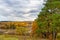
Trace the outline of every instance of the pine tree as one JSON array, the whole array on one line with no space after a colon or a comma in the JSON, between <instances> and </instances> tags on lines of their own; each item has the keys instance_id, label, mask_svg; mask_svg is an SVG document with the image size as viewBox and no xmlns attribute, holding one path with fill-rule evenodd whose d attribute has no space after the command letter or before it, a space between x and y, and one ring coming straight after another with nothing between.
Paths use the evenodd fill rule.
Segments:
<instances>
[{"instance_id":1,"label":"pine tree","mask_svg":"<svg viewBox=\"0 0 60 40\"><path fill-rule=\"evenodd\" d=\"M54 34L55 34L55 35L53 35L54 39L55 40L56 35L58 33L58 32L60 28L60 0L47 0L46 3L45 5L44 3L45 6L39 14L37 19L36 19L38 26L36 30L37 35L38 34L43 33L48 33L47 36L49 33Z\"/></svg>"}]
</instances>

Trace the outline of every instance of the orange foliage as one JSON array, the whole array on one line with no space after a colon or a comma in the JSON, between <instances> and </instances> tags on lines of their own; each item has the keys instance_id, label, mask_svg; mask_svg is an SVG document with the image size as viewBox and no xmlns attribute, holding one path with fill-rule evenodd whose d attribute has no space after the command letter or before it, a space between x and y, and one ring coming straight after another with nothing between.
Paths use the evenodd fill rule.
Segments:
<instances>
[{"instance_id":1,"label":"orange foliage","mask_svg":"<svg viewBox=\"0 0 60 40\"><path fill-rule=\"evenodd\" d=\"M20 26L24 27L28 27L30 21L24 21L22 22L0 22L0 27L5 27L7 24L9 26L14 24L16 26L20 27Z\"/></svg>"},{"instance_id":2,"label":"orange foliage","mask_svg":"<svg viewBox=\"0 0 60 40\"><path fill-rule=\"evenodd\" d=\"M32 27L32 34L36 34L35 33L37 27L37 25L36 21L34 21Z\"/></svg>"},{"instance_id":3,"label":"orange foliage","mask_svg":"<svg viewBox=\"0 0 60 40\"><path fill-rule=\"evenodd\" d=\"M7 22L0 22L0 28L3 27L9 26L8 27L11 25L15 25L17 27L28 27L28 28L31 32L31 30L33 31L30 33L34 34L37 27L37 25L36 21L26 21L18 22L20 21L16 22L17 21L13 22L14 21L10 22L9 21ZM32 29L29 29L31 28L32 26ZM30 25L31 26L29 26L29 25Z\"/></svg>"}]
</instances>

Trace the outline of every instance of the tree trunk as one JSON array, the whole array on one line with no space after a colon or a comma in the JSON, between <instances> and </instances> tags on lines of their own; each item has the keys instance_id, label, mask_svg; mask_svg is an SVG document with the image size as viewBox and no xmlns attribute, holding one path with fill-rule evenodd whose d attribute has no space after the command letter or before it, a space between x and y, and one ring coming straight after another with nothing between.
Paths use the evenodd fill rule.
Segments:
<instances>
[{"instance_id":1,"label":"tree trunk","mask_svg":"<svg viewBox=\"0 0 60 40\"><path fill-rule=\"evenodd\" d=\"M52 32L49 36L49 40L56 40L57 32Z\"/></svg>"},{"instance_id":2,"label":"tree trunk","mask_svg":"<svg viewBox=\"0 0 60 40\"><path fill-rule=\"evenodd\" d=\"M53 40L56 40L57 32L53 32Z\"/></svg>"},{"instance_id":3,"label":"tree trunk","mask_svg":"<svg viewBox=\"0 0 60 40\"><path fill-rule=\"evenodd\" d=\"M51 40L53 40L53 37L52 33L50 34L48 39Z\"/></svg>"}]
</instances>

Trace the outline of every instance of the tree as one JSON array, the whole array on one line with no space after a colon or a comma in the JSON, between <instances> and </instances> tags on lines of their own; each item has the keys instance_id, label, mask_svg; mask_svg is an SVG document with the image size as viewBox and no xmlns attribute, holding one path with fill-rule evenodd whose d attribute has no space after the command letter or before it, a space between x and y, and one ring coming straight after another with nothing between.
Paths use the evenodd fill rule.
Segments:
<instances>
[{"instance_id":1,"label":"tree","mask_svg":"<svg viewBox=\"0 0 60 40\"><path fill-rule=\"evenodd\" d=\"M11 23L9 29L16 29L16 25L12 24Z\"/></svg>"},{"instance_id":2,"label":"tree","mask_svg":"<svg viewBox=\"0 0 60 40\"><path fill-rule=\"evenodd\" d=\"M42 34L47 33L49 33L46 35L52 34L53 36L53 40L55 40L56 35L60 28L60 0L47 0L45 6L39 14L37 19L36 19L38 26L37 30L36 28L36 32L37 34L44 33ZM54 36L54 34L55 34L55 35Z\"/></svg>"},{"instance_id":3,"label":"tree","mask_svg":"<svg viewBox=\"0 0 60 40\"><path fill-rule=\"evenodd\" d=\"M32 25L32 32L31 32L33 37L34 34L35 37L35 31L37 27L37 24L35 20Z\"/></svg>"},{"instance_id":4,"label":"tree","mask_svg":"<svg viewBox=\"0 0 60 40\"><path fill-rule=\"evenodd\" d=\"M28 29L25 27L19 26L21 27L16 27L16 30L17 34L24 35L27 33L28 33Z\"/></svg>"},{"instance_id":5,"label":"tree","mask_svg":"<svg viewBox=\"0 0 60 40\"><path fill-rule=\"evenodd\" d=\"M20 37L20 35L24 36L24 40L26 40L26 34L27 34L29 29L25 27L21 26L16 28L16 32ZM20 38L19 36L19 40L22 40Z\"/></svg>"}]
</instances>

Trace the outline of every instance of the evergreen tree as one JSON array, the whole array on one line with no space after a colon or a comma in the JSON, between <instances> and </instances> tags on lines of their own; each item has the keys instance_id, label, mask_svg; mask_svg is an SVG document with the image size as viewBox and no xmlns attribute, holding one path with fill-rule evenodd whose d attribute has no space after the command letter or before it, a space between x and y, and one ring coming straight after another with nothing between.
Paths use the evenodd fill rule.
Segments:
<instances>
[{"instance_id":1,"label":"evergreen tree","mask_svg":"<svg viewBox=\"0 0 60 40\"><path fill-rule=\"evenodd\" d=\"M55 38L56 37L56 32L57 34L60 28L60 0L47 0L46 4L44 4L45 6L39 14L37 19L36 19L38 26L36 30L37 35L38 34L43 33L50 33L55 34L53 37ZM48 35L49 34L47 34L47 35ZM54 38L54 40L55 40L55 39Z\"/></svg>"}]
</instances>

